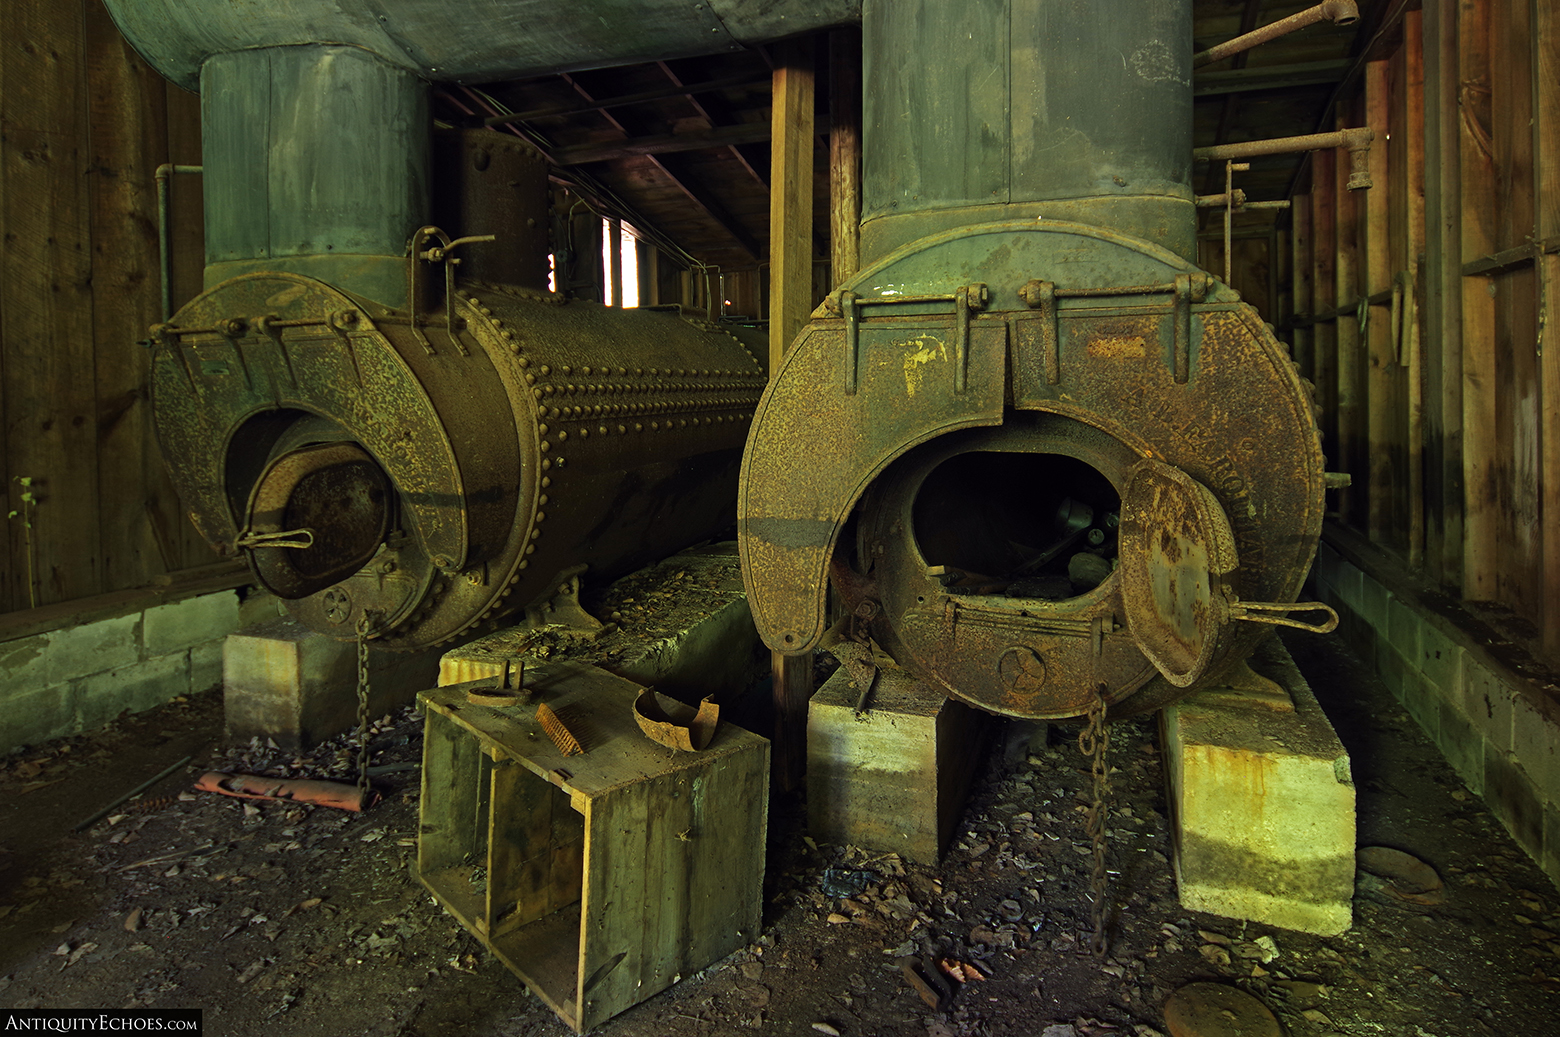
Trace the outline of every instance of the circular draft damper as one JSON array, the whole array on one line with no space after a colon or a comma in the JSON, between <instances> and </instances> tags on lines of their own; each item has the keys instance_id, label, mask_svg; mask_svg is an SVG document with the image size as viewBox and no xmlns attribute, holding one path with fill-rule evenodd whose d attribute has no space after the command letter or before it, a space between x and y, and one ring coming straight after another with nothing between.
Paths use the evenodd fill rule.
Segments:
<instances>
[{"instance_id":1,"label":"circular draft damper","mask_svg":"<svg viewBox=\"0 0 1560 1037\"><path fill-rule=\"evenodd\" d=\"M247 552L256 577L269 590L286 600L306 597L351 576L373 557L388 532L390 487L385 474L364 449L353 443L327 443L294 450L275 459L255 486L248 507L248 528L237 544Z\"/></svg>"}]
</instances>

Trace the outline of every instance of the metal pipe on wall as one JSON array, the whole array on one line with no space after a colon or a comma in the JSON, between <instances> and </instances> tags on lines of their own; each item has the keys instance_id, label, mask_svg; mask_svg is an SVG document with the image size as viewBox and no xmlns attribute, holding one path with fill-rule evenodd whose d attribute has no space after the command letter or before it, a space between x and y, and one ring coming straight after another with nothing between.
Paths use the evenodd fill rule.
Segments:
<instances>
[{"instance_id":1,"label":"metal pipe on wall","mask_svg":"<svg viewBox=\"0 0 1560 1037\"><path fill-rule=\"evenodd\" d=\"M169 240L171 235L171 221L170 206L171 198L170 183L173 176L181 174L201 174L204 167L197 165L177 165L169 162L158 166L155 173L158 201L159 261L161 279L161 319L165 324L170 318L173 311L172 301L171 252Z\"/></svg>"}]
</instances>

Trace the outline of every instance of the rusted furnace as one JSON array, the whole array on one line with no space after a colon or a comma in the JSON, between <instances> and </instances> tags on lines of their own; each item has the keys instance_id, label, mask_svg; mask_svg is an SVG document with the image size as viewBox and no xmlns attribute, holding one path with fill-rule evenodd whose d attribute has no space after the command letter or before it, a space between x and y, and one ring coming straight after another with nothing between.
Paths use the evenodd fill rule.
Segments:
<instances>
[{"instance_id":1,"label":"rusted furnace","mask_svg":"<svg viewBox=\"0 0 1560 1037\"><path fill-rule=\"evenodd\" d=\"M742 476L740 536L751 606L765 643L778 652L808 652L829 627L828 586L898 662L966 701L1004 715L1053 718L1082 715L1102 694L1115 713L1158 707L1246 656L1294 600L1312 559L1323 516L1324 463L1307 387L1254 309L1196 265L1191 128L1192 29L1190 0L1130 0L1104 18L1092 3L1006 0L969 5L923 0L870 0L863 6L865 75L862 272L830 296L792 346L753 420Z\"/></svg>"},{"instance_id":2,"label":"rusted furnace","mask_svg":"<svg viewBox=\"0 0 1560 1037\"><path fill-rule=\"evenodd\" d=\"M202 534L223 553L246 555L255 573L305 624L346 639L363 633L389 648L436 644L543 597L580 565L611 571L646 563L730 525L743 438L766 373L736 332L671 316L567 302L544 291L546 247L525 249L526 217L545 227L545 169L538 158L499 154L499 138L458 158L466 180L450 236L433 226L430 81L470 81L724 50L849 17L847 0L770 5L643 0L630 33L615 0L585 0L540 19L532 4L487 5L477 18L455 18L435 0L268 5L162 0L109 0L124 35L167 77L202 94L207 290L154 330L152 383L158 437L180 493Z\"/></svg>"}]
</instances>

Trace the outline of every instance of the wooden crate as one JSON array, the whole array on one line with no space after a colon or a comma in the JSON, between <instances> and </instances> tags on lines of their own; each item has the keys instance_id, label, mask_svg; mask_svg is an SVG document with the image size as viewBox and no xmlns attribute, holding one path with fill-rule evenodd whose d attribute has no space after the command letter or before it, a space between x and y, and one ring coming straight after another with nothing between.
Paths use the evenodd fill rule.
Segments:
<instances>
[{"instance_id":1,"label":"wooden crate","mask_svg":"<svg viewBox=\"0 0 1560 1037\"><path fill-rule=\"evenodd\" d=\"M768 794L769 748L767 740L726 723L702 753L674 752L647 739L636 725L631 706L642 687L580 662L531 663L526 667L526 684L535 694L520 705L497 708L469 703L465 684L420 693L426 713L418 876L439 901L576 1031L583 1032L753 941L760 925ZM579 740L586 753L566 758L536 722L536 702L547 702Z\"/></svg>"}]
</instances>

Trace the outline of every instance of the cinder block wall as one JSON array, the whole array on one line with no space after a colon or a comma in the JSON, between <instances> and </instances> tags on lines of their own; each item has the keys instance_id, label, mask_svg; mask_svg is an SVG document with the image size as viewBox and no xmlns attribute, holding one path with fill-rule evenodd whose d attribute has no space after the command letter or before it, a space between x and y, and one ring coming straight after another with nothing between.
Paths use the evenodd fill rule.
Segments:
<instances>
[{"instance_id":1,"label":"cinder block wall","mask_svg":"<svg viewBox=\"0 0 1560 1037\"><path fill-rule=\"evenodd\" d=\"M1312 575L1320 596L1340 612L1340 631L1358 653L1371 662L1392 693L1432 739L1471 791L1481 796L1511 834L1551 878L1560 884L1560 694L1511 670L1450 619L1425 607L1416 588L1392 579L1392 574L1373 575L1360 559L1323 542Z\"/></svg>"},{"instance_id":2,"label":"cinder block wall","mask_svg":"<svg viewBox=\"0 0 1560 1037\"><path fill-rule=\"evenodd\" d=\"M141 712L183 695L205 691L222 684L224 638L241 627L278 613L275 597L252 594L241 603L239 591L226 590L142 608L0 643L0 756L51 739L100 728L124 711Z\"/></svg>"}]
</instances>

